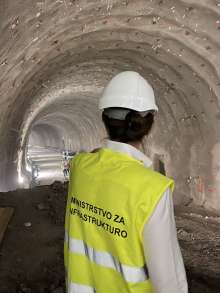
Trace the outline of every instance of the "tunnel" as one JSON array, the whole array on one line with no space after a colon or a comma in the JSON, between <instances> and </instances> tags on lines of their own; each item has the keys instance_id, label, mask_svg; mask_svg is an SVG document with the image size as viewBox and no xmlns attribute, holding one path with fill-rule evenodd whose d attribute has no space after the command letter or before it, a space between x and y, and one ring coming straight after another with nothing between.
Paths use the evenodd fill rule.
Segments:
<instances>
[{"instance_id":1,"label":"tunnel","mask_svg":"<svg viewBox=\"0 0 220 293\"><path fill-rule=\"evenodd\" d=\"M63 178L60 166L64 149L74 153L85 151L89 152L105 143L107 135L102 122L98 104L103 89L111 78L119 72L130 70L140 73L154 88L159 111L156 116L153 131L143 142L142 149L152 160L156 169L163 174L175 180L174 202L178 206L192 203L212 212L220 213L220 3L216 0L102 0L98 1L94 0L1 0L0 7L0 193L30 187L30 167L28 163L29 157L41 163L42 181L46 184Z\"/></svg>"},{"instance_id":2,"label":"tunnel","mask_svg":"<svg viewBox=\"0 0 220 293\"><path fill-rule=\"evenodd\" d=\"M175 202L179 204L190 200L209 209L220 211L219 154L219 128L220 124L219 97L220 86L219 77L219 12L220 6L218 1L173 1L169 0L157 1L130 1L126 0L80 1L67 0L51 1L33 1L29 4L21 1L2 1L0 15L1 23L1 68L0 83L1 87L0 130L1 136L0 155L1 173L0 191L15 189L27 179L25 164L29 141L36 146L58 149L68 148L74 151L90 151L103 143L105 134L98 109L98 101L103 88L112 76L121 71L130 70L137 71L149 81L155 90L160 111L152 134L144 143L144 149L153 158L156 153L163 156L167 175L174 178L176 183Z\"/></svg>"}]
</instances>

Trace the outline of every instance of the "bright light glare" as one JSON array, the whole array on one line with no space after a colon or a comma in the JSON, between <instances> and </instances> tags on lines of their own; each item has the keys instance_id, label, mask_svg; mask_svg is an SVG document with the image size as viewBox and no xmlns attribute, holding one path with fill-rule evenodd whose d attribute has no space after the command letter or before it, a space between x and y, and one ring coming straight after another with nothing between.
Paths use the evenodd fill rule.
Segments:
<instances>
[{"instance_id":1,"label":"bright light glare","mask_svg":"<svg viewBox=\"0 0 220 293\"><path fill-rule=\"evenodd\" d=\"M55 177L62 178L63 176L63 174L61 170L40 170L38 177L38 179L46 179Z\"/></svg>"},{"instance_id":2,"label":"bright light glare","mask_svg":"<svg viewBox=\"0 0 220 293\"><path fill-rule=\"evenodd\" d=\"M30 172L33 170L31 168L27 163L26 168L26 169L29 173Z\"/></svg>"},{"instance_id":3,"label":"bright light glare","mask_svg":"<svg viewBox=\"0 0 220 293\"><path fill-rule=\"evenodd\" d=\"M18 182L19 184L23 184L24 182L24 178L19 174L18 178Z\"/></svg>"}]
</instances>

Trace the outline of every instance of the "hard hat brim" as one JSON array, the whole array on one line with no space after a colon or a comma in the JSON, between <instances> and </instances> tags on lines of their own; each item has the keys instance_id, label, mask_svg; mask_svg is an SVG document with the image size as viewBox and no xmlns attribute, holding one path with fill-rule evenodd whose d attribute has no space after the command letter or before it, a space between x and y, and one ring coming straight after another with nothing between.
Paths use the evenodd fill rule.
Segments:
<instances>
[{"instance_id":1,"label":"hard hat brim","mask_svg":"<svg viewBox=\"0 0 220 293\"><path fill-rule=\"evenodd\" d=\"M102 110L107 108L116 107L125 108L133 110L140 112L146 111L153 110L157 112L158 110L158 108L156 104L147 105L149 104L141 102L143 101L142 97L136 97L132 100L137 102L135 103L128 103L127 97L124 98L124 100L121 96L120 98L115 97L111 97L111 99L108 99L108 102L106 102L106 99L100 99L99 104L99 109Z\"/></svg>"}]
</instances>

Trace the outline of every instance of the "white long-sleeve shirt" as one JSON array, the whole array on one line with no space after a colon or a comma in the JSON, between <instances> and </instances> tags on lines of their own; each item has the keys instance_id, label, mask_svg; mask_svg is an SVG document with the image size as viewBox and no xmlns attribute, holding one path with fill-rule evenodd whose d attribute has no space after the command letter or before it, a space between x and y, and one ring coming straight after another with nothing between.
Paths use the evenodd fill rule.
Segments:
<instances>
[{"instance_id":1,"label":"white long-sleeve shirt","mask_svg":"<svg viewBox=\"0 0 220 293\"><path fill-rule=\"evenodd\" d=\"M188 288L185 270L177 236L172 197L172 193L170 189L167 189L161 198L148 222L145 225L143 231L143 238L144 250L146 261L148 267L149 275L155 290L155 293L188 293ZM106 144L106 147L118 152L125 153L138 160L143 162L145 166L149 168L152 167L152 163L150 159L140 151L131 145L108 140Z\"/></svg>"}]
</instances>

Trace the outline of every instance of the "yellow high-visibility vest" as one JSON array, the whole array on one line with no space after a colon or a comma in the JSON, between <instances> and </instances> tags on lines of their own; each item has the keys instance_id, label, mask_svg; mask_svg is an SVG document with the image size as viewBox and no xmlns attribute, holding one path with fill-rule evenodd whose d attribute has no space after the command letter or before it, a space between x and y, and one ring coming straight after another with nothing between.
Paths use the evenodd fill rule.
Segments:
<instances>
[{"instance_id":1,"label":"yellow high-visibility vest","mask_svg":"<svg viewBox=\"0 0 220 293\"><path fill-rule=\"evenodd\" d=\"M142 231L144 226L147 222L164 192L169 187L173 189L174 184L172 180L145 167L143 163L125 154L104 148L94 153L83 153L76 156L71 163L71 171L67 204L65 224L64 260L66 271L66 284L68 293L152 293L153 289L148 272L143 249Z\"/></svg>"}]
</instances>

